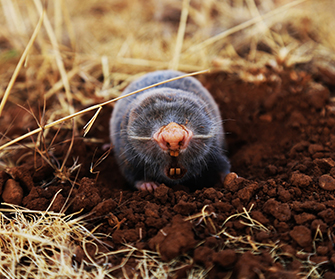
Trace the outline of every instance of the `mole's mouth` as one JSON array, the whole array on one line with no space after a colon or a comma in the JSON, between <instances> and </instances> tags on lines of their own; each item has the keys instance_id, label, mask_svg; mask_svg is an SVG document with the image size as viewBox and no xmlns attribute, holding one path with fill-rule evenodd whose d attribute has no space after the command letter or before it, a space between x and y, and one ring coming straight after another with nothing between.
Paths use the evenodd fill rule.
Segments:
<instances>
[{"instance_id":1,"label":"mole's mouth","mask_svg":"<svg viewBox=\"0 0 335 279\"><path fill-rule=\"evenodd\" d=\"M171 178L169 179L173 179L175 180L180 179L185 175L187 171L186 169L177 167L178 168L168 168L166 172L167 177Z\"/></svg>"},{"instance_id":2,"label":"mole's mouth","mask_svg":"<svg viewBox=\"0 0 335 279\"><path fill-rule=\"evenodd\" d=\"M187 170L185 168L178 164L177 160L172 160L172 163L165 169L165 173L168 178L175 180L181 179L186 174Z\"/></svg>"}]
</instances>

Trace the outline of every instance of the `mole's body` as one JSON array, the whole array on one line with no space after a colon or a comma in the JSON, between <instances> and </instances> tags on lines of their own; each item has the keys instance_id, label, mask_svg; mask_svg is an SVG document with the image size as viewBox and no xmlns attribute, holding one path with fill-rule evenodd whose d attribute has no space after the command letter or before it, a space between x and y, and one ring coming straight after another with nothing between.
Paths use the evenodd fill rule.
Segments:
<instances>
[{"instance_id":1,"label":"mole's body","mask_svg":"<svg viewBox=\"0 0 335 279\"><path fill-rule=\"evenodd\" d=\"M221 177L229 173L230 165L228 160L224 153L224 134L219 109L211 95L195 78L187 77L152 88L118 101L115 106L110 123L111 129L111 138L114 149L114 153L118 161L120 168L127 180L138 188L152 190L159 184L163 183L169 186L177 184L185 184L198 187L207 186L221 175ZM146 75L128 86L122 94L125 94L167 79L182 75L182 73L174 71L157 71Z\"/></svg>"}]
</instances>

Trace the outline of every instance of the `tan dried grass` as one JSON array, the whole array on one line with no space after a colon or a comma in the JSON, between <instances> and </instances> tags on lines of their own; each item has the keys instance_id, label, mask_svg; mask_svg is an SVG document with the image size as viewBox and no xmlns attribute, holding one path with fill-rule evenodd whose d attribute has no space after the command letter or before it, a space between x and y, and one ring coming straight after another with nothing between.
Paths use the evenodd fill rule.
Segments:
<instances>
[{"instance_id":1,"label":"tan dried grass","mask_svg":"<svg viewBox=\"0 0 335 279\"><path fill-rule=\"evenodd\" d=\"M44 212L38 212L18 207L14 207L6 210L2 209L0 213L0 278L104 278L108 272L102 267L99 269L94 268L90 271L84 270L89 266L94 267L95 263L85 263L79 266L74 265L73 259L76 255L78 245L83 246L83 243L91 242L93 238L91 232L87 231L81 218L73 218L60 213Z\"/></svg>"}]
</instances>

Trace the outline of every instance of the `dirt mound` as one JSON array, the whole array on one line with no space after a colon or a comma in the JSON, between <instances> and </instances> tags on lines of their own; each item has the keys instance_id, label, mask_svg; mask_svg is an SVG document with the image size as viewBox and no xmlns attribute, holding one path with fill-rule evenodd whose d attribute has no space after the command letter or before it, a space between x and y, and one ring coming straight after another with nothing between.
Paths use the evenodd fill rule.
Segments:
<instances>
[{"instance_id":1,"label":"dirt mound","mask_svg":"<svg viewBox=\"0 0 335 279\"><path fill-rule=\"evenodd\" d=\"M323 278L335 278L334 224L335 218L335 198L333 194L335 187L335 111L328 88L315 82L308 73L289 70L283 72L268 68L251 74L262 78L260 84L248 84L234 77L219 73L205 77L201 80L218 102L223 116L232 170L239 175L230 174L223 184L217 183L213 188L206 185L200 190L189 189L181 185L171 188L161 185L154 193L134 191L126 187L125 180L120 175L112 155L103 160L90 174L90 167L104 152L102 145L109 142L107 125L111 110L106 108L89 134L103 141L96 143L87 139L76 138L67 163L60 173L59 169L71 142L60 144L56 143L71 138L71 131L62 131L55 142L55 146L49 153L48 159L39 155L17 153L12 161L20 160L20 165L0 172L0 187L2 200L22 205L30 209L46 210L54 197L50 210L61 211L66 201L66 213L80 212L87 215L87 226L90 230L99 225L95 232L111 235L107 245L99 248L108 251L120 250L127 243L139 249L159 251L162 261L169 261L177 257L187 257L189 264L175 273L176 278L183 278L195 265L207 268L209 278L292 278L300 278L307 275L322 274ZM126 271L130 276L136 263L130 260L123 270L116 270L115 275ZM116 265L122 262L122 256L110 255L109 262ZM63 175L66 171L74 182L72 187L67 175ZM72 158L79 158L77 164ZM75 261L79 261L83 258L77 257ZM94 257L95 249L90 253ZM80 163L82 168L75 168Z\"/></svg>"}]
</instances>

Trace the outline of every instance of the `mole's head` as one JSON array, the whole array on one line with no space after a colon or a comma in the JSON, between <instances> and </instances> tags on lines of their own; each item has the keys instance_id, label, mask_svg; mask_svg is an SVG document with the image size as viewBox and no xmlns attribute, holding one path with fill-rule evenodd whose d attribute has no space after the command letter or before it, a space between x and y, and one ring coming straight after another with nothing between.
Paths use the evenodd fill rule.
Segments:
<instances>
[{"instance_id":1,"label":"mole's head","mask_svg":"<svg viewBox=\"0 0 335 279\"><path fill-rule=\"evenodd\" d=\"M143 169L144 180L150 180L169 185L180 183L193 177L199 176L206 167L209 159L214 158L213 154L218 151L219 145L218 138L223 138L223 133L219 114L215 115L214 110L204 101L190 93L178 90L169 90L161 93L155 92L148 92L139 101L129 114L127 138L128 143L127 150L130 150L132 163Z\"/></svg>"}]
</instances>

